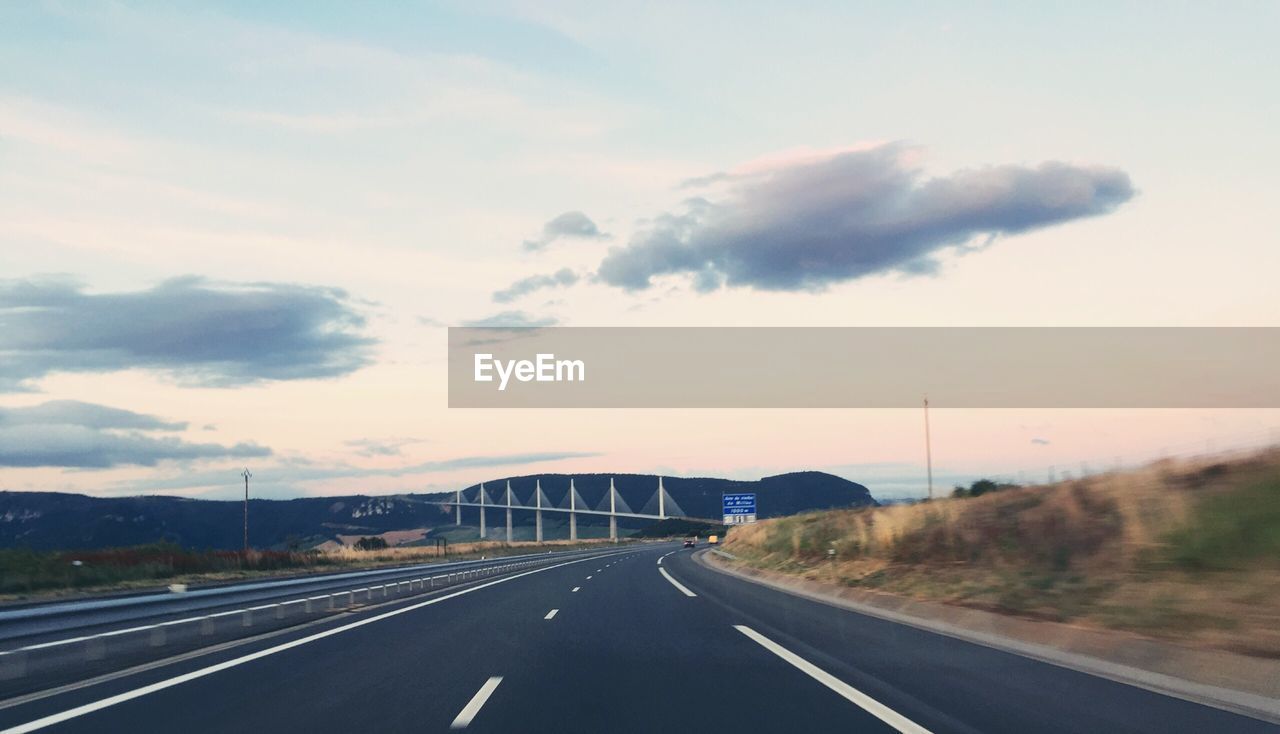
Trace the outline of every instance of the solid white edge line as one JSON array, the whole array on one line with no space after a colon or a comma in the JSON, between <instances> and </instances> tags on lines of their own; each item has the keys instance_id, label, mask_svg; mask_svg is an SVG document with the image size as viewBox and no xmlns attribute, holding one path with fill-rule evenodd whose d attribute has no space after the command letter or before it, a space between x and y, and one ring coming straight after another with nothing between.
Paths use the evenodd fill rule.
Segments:
<instances>
[{"instance_id":1,"label":"solid white edge line","mask_svg":"<svg viewBox=\"0 0 1280 734\"><path fill-rule=\"evenodd\" d=\"M558 612L558 608L553 608L545 615L544 620L550 620L554 618Z\"/></svg>"},{"instance_id":2,"label":"solid white edge line","mask_svg":"<svg viewBox=\"0 0 1280 734\"><path fill-rule=\"evenodd\" d=\"M590 560L598 560L597 556L568 561L497 579L350 623L190 672L46 716L2 730L0 734L24 734L35 731L187 682L194 680L346 631L412 611L515 579Z\"/></svg>"},{"instance_id":3,"label":"solid white edge line","mask_svg":"<svg viewBox=\"0 0 1280 734\"><path fill-rule=\"evenodd\" d=\"M749 627L744 625L734 625L734 628L766 649L852 703L860 707L897 731L906 734L931 734L928 730L872 698Z\"/></svg>"},{"instance_id":4,"label":"solid white edge line","mask_svg":"<svg viewBox=\"0 0 1280 734\"><path fill-rule=\"evenodd\" d=\"M696 597L697 595L675 579L667 572L665 568L659 568L660 573L674 586L685 595L689 597Z\"/></svg>"},{"instance_id":5,"label":"solid white edge line","mask_svg":"<svg viewBox=\"0 0 1280 734\"><path fill-rule=\"evenodd\" d=\"M493 676L487 680L452 722L450 728L455 729L466 728L471 722L503 679L501 676Z\"/></svg>"}]
</instances>

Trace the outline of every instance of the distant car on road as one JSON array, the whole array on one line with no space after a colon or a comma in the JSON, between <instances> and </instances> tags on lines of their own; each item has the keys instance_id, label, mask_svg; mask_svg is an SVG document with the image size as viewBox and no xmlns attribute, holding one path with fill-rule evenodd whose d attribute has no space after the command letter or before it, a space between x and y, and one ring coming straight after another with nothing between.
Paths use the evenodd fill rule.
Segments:
<instances>
[{"instance_id":1,"label":"distant car on road","mask_svg":"<svg viewBox=\"0 0 1280 734\"><path fill-rule=\"evenodd\" d=\"M696 538L687 538L684 542L684 546L682 547L688 548L692 548L696 546Z\"/></svg>"}]
</instances>

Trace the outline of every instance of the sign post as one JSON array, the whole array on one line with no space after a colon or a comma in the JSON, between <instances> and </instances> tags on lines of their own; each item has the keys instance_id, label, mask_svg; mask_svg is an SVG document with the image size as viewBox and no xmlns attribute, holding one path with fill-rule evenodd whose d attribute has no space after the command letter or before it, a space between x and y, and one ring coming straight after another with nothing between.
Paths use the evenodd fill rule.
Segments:
<instances>
[{"instance_id":1,"label":"sign post","mask_svg":"<svg viewBox=\"0 0 1280 734\"><path fill-rule=\"evenodd\" d=\"M756 495L752 493L722 493L723 521L725 525L755 523L757 518Z\"/></svg>"}]
</instances>

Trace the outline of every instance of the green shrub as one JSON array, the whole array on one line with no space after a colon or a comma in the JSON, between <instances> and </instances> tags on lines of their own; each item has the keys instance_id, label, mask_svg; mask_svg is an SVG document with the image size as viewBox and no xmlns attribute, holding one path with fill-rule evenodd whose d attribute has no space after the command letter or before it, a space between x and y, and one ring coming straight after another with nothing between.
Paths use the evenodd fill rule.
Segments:
<instances>
[{"instance_id":1,"label":"green shrub","mask_svg":"<svg viewBox=\"0 0 1280 734\"><path fill-rule=\"evenodd\" d=\"M389 546L386 540L380 537L374 537L361 537L355 542L354 547L358 550L365 551L386 550Z\"/></svg>"},{"instance_id":2,"label":"green shrub","mask_svg":"<svg viewBox=\"0 0 1280 734\"><path fill-rule=\"evenodd\" d=\"M1170 558L1175 564L1190 570L1215 570L1235 568L1248 561L1271 559L1280 561L1280 479L1270 478L1239 489L1204 497L1190 521L1167 537Z\"/></svg>"}]
</instances>

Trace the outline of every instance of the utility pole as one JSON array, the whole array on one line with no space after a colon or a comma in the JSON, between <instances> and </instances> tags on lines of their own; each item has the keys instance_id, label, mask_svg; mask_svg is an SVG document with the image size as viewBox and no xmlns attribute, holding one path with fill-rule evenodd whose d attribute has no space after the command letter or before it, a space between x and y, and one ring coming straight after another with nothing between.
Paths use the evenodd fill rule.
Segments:
<instances>
[{"instance_id":1,"label":"utility pole","mask_svg":"<svg viewBox=\"0 0 1280 734\"><path fill-rule=\"evenodd\" d=\"M932 500L934 496L932 477L931 450L931 445L929 419L929 415L928 411L929 405L926 394L923 401L925 429L928 493L929 499Z\"/></svg>"},{"instance_id":2,"label":"utility pole","mask_svg":"<svg viewBox=\"0 0 1280 734\"><path fill-rule=\"evenodd\" d=\"M242 473L244 479L245 487L243 514L243 552L247 558L249 549L248 530L248 511L249 489L249 480L252 474L246 467Z\"/></svg>"}]
</instances>

